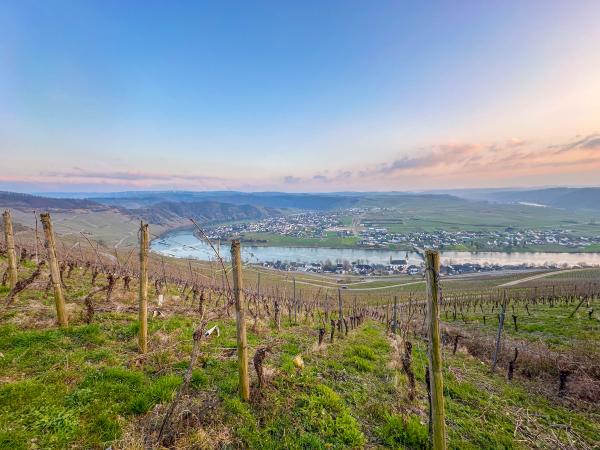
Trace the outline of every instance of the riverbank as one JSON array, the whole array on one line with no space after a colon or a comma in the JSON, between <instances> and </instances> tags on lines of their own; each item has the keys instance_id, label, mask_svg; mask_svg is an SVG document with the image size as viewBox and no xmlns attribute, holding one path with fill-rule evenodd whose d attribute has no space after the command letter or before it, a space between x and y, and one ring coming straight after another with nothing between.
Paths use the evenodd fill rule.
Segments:
<instances>
[{"instance_id":1,"label":"riverbank","mask_svg":"<svg viewBox=\"0 0 600 450\"><path fill-rule=\"evenodd\" d=\"M398 266L391 269L396 270L400 267L420 266L422 259L418 252L401 250L352 248L309 247L242 245L243 258L250 263L279 263L290 267L301 264L312 265L314 270L319 270L319 265L323 267L335 265L337 270L339 265L373 266L380 270L387 270L385 266ZM600 265L600 253L540 252L477 252L441 250L442 263L447 266L464 266L458 270L465 270L465 265L474 265L468 270L480 270L477 266L494 270L502 268L535 267L551 268ZM158 239L153 240L151 246L153 251L173 257L210 260L215 258L213 250L204 242L198 239L191 229L174 231L163 235ZM227 259L229 251L222 251L221 255ZM220 242L216 240L215 245L220 248Z\"/></svg>"},{"instance_id":2,"label":"riverbank","mask_svg":"<svg viewBox=\"0 0 600 450\"><path fill-rule=\"evenodd\" d=\"M304 238L282 235L274 233L251 233L242 235L239 238L242 244L254 247L273 247L306 248L345 249L376 250L383 250L401 252L412 251L415 246L408 244L365 245L360 243L360 238L353 236L337 236L333 233L323 238ZM471 246L462 244L452 245L444 245L437 248L441 251L482 252L525 253L600 253L600 244L575 247L557 244L516 246L485 246L480 244ZM201 239L198 232L194 231L195 236Z\"/></svg>"}]
</instances>

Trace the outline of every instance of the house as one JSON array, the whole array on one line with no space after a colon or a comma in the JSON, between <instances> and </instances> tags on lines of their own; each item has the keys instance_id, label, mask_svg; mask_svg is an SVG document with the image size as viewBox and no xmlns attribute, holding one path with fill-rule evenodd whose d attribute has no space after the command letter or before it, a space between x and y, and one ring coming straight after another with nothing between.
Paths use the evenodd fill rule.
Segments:
<instances>
[{"instance_id":1,"label":"house","mask_svg":"<svg viewBox=\"0 0 600 450\"><path fill-rule=\"evenodd\" d=\"M401 270L405 268L408 264L408 261L404 259L391 259L390 257L390 266L395 270Z\"/></svg>"},{"instance_id":2,"label":"house","mask_svg":"<svg viewBox=\"0 0 600 450\"><path fill-rule=\"evenodd\" d=\"M419 267L415 265L409 265L407 269L407 273L410 275L415 275L420 273L421 271L420 267Z\"/></svg>"}]
</instances>

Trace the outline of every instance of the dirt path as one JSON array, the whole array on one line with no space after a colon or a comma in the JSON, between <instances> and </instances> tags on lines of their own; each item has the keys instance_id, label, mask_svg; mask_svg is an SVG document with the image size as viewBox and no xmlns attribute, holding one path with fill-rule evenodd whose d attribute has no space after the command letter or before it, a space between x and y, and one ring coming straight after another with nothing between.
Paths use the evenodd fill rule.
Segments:
<instances>
[{"instance_id":1,"label":"dirt path","mask_svg":"<svg viewBox=\"0 0 600 450\"><path fill-rule=\"evenodd\" d=\"M550 276L558 273L562 273L573 272L579 269L569 269L567 270L547 272L540 274L520 279L501 284L496 287L508 287L520 284L526 282Z\"/></svg>"},{"instance_id":2,"label":"dirt path","mask_svg":"<svg viewBox=\"0 0 600 450\"><path fill-rule=\"evenodd\" d=\"M300 284L313 286L328 289L336 289L341 288L345 291L368 291L381 290L404 286L417 284L424 283L424 280L398 284L367 288L358 288L342 287L347 285L333 286L325 286L321 284L313 283L302 281L296 280L296 284ZM285 280L286 282L290 283L294 282L291 280Z\"/></svg>"}]
</instances>

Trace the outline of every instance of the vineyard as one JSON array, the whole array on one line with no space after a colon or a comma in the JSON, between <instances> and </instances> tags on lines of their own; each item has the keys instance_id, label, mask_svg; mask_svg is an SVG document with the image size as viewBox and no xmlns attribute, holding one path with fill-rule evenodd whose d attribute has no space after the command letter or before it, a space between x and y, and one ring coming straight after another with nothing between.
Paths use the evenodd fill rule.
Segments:
<instances>
[{"instance_id":1,"label":"vineyard","mask_svg":"<svg viewBox=\"0 0 600 450\"><path fill-rule=\"evenodd\" d=\"M600 441L600 278L595 270L570 271L503 287L518 278L451 281L440 277L432 263L426 280L409 281L403 286L376 290L342 289L334 279L266 270L239 260L239 243L232 244L230 261L216 247L213 261L178 260L148 253L148 242L153 236L146 225L140 225L138 244L111 249L102 246L88 233L54 234L50 216L42 214L40 229L12 229L10 214L5 214L0 259L0 448L106 448L121 449L176 448L338 449L353 448L437 448L440 430L448 448L500 448L595 449ZM439 380L436 373L435 348L440 354Z\"/></svg>"}]
</instances>

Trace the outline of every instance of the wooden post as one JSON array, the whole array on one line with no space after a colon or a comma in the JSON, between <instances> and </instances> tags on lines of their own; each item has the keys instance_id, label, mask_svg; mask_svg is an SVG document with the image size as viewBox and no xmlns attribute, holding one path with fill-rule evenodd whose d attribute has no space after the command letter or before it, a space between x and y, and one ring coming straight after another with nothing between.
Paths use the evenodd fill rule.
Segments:
<instances>
[{"instance_id":1,"label":"wooden post","mask_svg":"<svg viewBox=\"0 0 600 450\"><path fill-rule=\"evenodd\" d=\"M277 332L281 332L281 315L279 301L277 298L274 303L275 324Z\"/></svg>"},{"instance_id":2,"label":"wooden post","mask_svg":"<svg viewBox=\"0 0 600 450\"><path fill-rule=\"evenodd\" d=\"M38 220L37 213L38 212L34 211L35 223L35 254L36 264L40 264L39 245L38 222ZM81 252L81 248L80 246L80 250Z\"/></svg>"},{"instance_id":3,"label":"wooden post","mask_svg":"<svg viewBox=\"0 0 600 450\"><path fill-rule=\"evenodd\" d=\"M503 328L504 321L506 308L506 290L504 290L504 298L501 307L497 335L495 349L492 364L491 371L494 372L496 367L499 354L500 350L501 337Z\"/></svg>"},{"instance_id":4,"label":"wooden post","mask_svg":"<svg viewBox=\"0 0 600 450\"><path fill-rule=\"evenodd\" d=\"M148 225L141 222L140 225L140 254L139 295L139 341L138 345L140 354L147 353L148 326L147 324L148 312L148 262L149 234Z\"/></svg>"},{"instance_id":5,"label":"wooden post","mask_svg":"<svg viewBox=\"0 0 600 450\"><path fill-rule=\"evenodd\" d=\"M54 295L58 321L60 326L64 327L68 326L68 318L65 306L65 302L63 294L59 266L56 255L56 249L53 228L49 213L42 213L40 216L44 231L51 275L51 280L54 291Z\"/></svg>"},{"instance_id":6,"label":"wooden post","mask_svg":"<svg viewBox=\"0 0 600 450\"><path fill-rule=\"evenodd\" d=\"M233 282L236 312L237 335L238 357L240 392L241 397L244 401L248 401L250 397L248 362L248 349L246 333L245 312L245 305L242 280L242 270L240 246L240 241L236 239L231 241L231 255L233 270Z\"/></svg>"},{"instance_id":7,"label":"wooden post","mask_svg":"<svg viewBox=\"0 0 600 450\"><path fill-rule=\"evenodd\" d=\"M338 289L338 317L341 322L343 319L343 304L341 292L341 289Z\"/></svg>"},{"instance_id":8,"label":"wooden post","mask_svg":"<svg viewBox=\"0 0 600 450\"><path fill-rule=\"evenodd\" d=\"M294 324L297 324L297 309L298 307L296 295L296 280L294 276L293 281L293 302L294 320Z\"/></svg>"},{"instance_id":9,"label":"wooden post","mask_svg":"<svg viewBox=\"0 0 600 450\"><path fill-rule=\"evenodd\" d=\"M431 434L432 446L434 450L446 450L446 445L443 388L441 342L439 324L439 306L441 299L441 292L439 288L439 280L440 258L439 252L427 249L425 253L426 265L427 289L428 346L429 373L431 388Z\"/></svg>"},{"instance_id":10,"label":"wooden post","mask_svg":"<svg viewBox=\"0 0 600 450\"><path fill-rule=\"evenodd\" d=\"M398 310L397 301L397 296L394 296L393 315L393 319L392 330L393 334L397 334L397 308Z\"/></svg>"},{"instance_id":11,"label":"wooden post","mask_svg":"<svg viewBox=\"0 0 600 450\"><path fill-rule=\"evenodd\" d=\"M389 300L386 305L385 322L386 320L386 333L389 332L390 328L389 309L389 305L390 307Z\"/></svg>"},{"instance_id":12,"label":"wooden post","mask_svg":"<svg viewBox=\"0 0 600 450\"><path fill-rule=\"evenodd\" d=\"M17 264L12 221L10 210L4 210L3 217L8 265L8 274L9 290L13 290L16 285L18 280Z\"/></svg>"}]
</instances>

